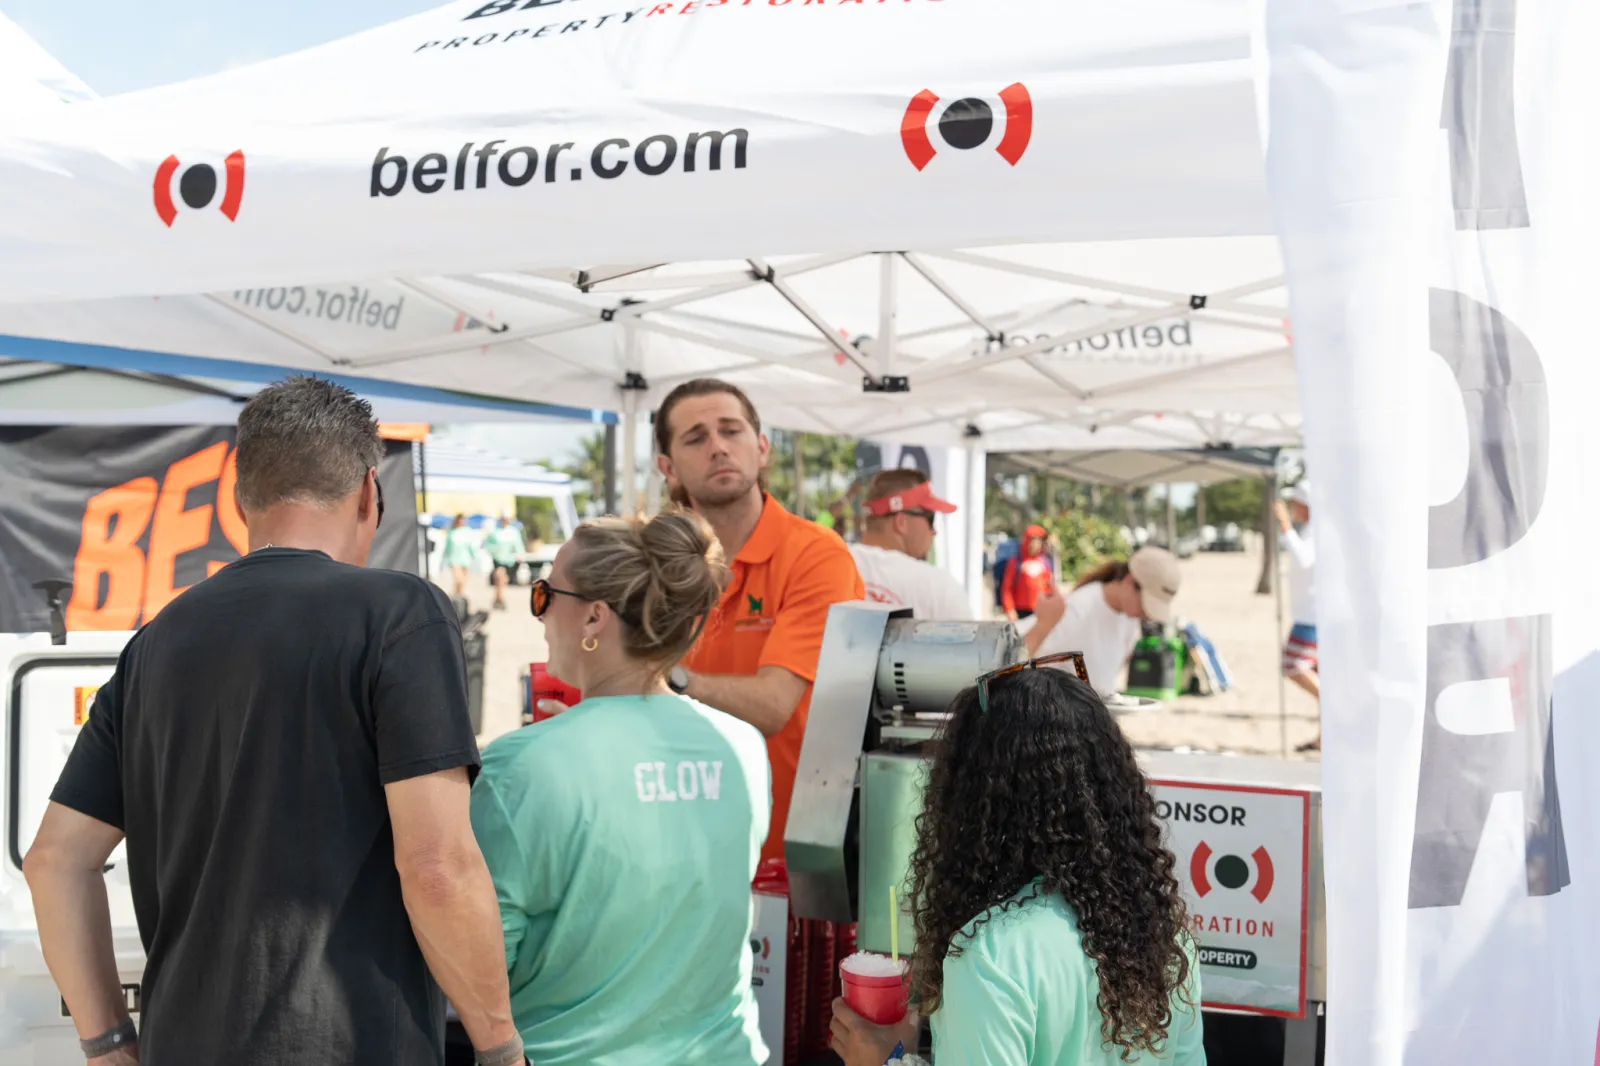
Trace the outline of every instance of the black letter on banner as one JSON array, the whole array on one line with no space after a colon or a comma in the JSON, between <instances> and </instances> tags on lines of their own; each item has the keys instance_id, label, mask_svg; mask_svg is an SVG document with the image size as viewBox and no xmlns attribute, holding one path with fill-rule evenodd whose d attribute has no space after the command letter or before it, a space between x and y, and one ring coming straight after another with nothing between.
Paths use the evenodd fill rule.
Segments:
<instances>
[{"instance_id":1,"label":"black letter on banner","mask_svg":"<svg viewBox=\"0 0 1600 1066\"><path fill-rule=\"evenodd\" d=\"M1417 813L1410 874L1409 908L1459 906L1480 844L1492 797L1501 793L1523 793L1527 893L1531 896L1553 896L1570 882L1555 772L1551 715L1551 619L1548 615L1439 625L1429 628L1428 674ZM1463 735L1444 728L1436 712L1441 695L1457 684L1500 678L1509 681L1513 730L1483 735Z\"/></svg>"},{"instance_id":2,"label":"black letter on banner","mask_svg":"<svg viewBox=\"0 0 1600 1066\"><path fill-rule=\"evenodd\" d=\"M1448 364L1461 390L1468 432L1468 471L1461 491L1453 500L1431 509L1429 527L1429 569L1446 569L1479 562L1509 548L1527 533L1544 502L1549 449L1548 392L1539 355L1519 328L1500 313L1458 292L1436 288L1430 291L1431 348Z\"/></svg>"},{"instance_id":3,"label":"black letter on banner","mask_svg":"<svg viewBox=\"0 0 1600 1066\"><path fill-rule=\"evenodd\" d=\"M1514 78L1516 0L1455 0L1449 60L1440 126L1449 132L1453 200L1457 230L1523 229L1531 225L1521 166L1515 119Z\"/></svg>"}]
</instances>

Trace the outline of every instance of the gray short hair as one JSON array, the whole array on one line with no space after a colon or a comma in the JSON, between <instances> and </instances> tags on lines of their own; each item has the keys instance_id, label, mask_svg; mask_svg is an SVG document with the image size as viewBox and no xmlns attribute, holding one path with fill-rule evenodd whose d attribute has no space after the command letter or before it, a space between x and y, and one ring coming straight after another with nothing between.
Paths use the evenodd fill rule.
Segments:
<instances>
[{"instance_id":1,"label":"gray short hair","mask_svg":"<svg viewBox=\"0 0 1600 1066\"><path fill-rule=\"evenodd\" d=\"M334 504L358 490L369 469L377 468L384 451L370 404L346 388L326 380L307 376L292 376L261 390L245 406L238 419L236 498L246 511L260 511L285 502Z\"/></svg>"}]
</instances>

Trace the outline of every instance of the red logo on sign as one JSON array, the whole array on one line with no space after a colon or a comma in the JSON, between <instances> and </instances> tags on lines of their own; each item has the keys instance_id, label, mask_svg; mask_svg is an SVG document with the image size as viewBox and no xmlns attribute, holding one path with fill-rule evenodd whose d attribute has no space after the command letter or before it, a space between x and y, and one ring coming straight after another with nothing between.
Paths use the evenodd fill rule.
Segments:
<instances>
[{"instance_id":1,"label":"red logo on sign","mask_svg":"<svg viewBox=\"0 0 1600 1066\"><path fill-rule=\"evenodd\" d=\"M939 138L949 146L960 151L980 147L989 140L994 124L994 110L988 101L973 96L953 101L947 106L936 124ZM998 93L1005 110L1005 129L995 151L1011 165L1016 166L1028 147L1032 131L1032 101L1028 90L1020 83L1014 83ZM925 168L937 152L929 131L929 120L940 98L929 90L923 90L912 99L903 117L901 135L906 156L919 171Z\"/></svg>"},{"instance_id":2,"label":"red logo on sign","mask_svg":"<svg viewBox=\"0 0 1600 1066\"><path fill-rule=\"evenodd\" d=\"M216 169L208 163L196 163L185 168L177 183L178 199L189 209L201 210L210 206L216 198L219 184ZM236 151L225 158L220 211L231 221L236 220L241 205L245 180L245 158L242 151ZM169 156L159 166L154 179L153 192L155 210L166 226L172 227L179 211L173 196L173 178L183 166L176 156Z\"/></svg>"},{"instance_id":3,"label":"red logo on sign","mask_svg":"<svg viewBox=\"0 0 1600 1066\"><path fill-rule=\"evenodd\" d=\"M1250 862L1236 855L1221 855L1212 863L1214 852L1203 840L1196 848L1191 858L1190 869L1191 880L1198 896L1205 897L1216 887L1235 889L1244 887L1251 879ZM1249 857L1255 868L1255 885L1248 890L1258 901L1264 903L1270 894L1274 881L1274 868L1269 854L1264 847L1258 847Z\"/></svg>"}]
</instances>

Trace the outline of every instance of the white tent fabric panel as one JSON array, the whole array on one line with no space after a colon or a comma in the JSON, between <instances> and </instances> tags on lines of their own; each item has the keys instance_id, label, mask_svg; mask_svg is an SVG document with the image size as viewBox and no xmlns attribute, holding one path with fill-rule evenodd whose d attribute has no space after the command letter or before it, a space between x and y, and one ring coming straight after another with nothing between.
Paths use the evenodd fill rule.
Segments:
<instances>
[{"instance_id":1,"label":"white tent fabric panel","mask_svg":"<svg viewBox=\"0 0 1600 1066\"><path fill-rule=\"evenodd\" d=\"M0 354L24 338L43 338L374 377L539 402L609 408L649 410L675 385L694 376L719 376L746 387L771 426L960 447L975 427L989 451L1053 448L1152 448L1293 443L1298 437L1297 402L1275 240L1269 238L1028 246L938 253L800 257L685 264L640 269L597 285L583 272L442 277L344 285L286 286L198 296L0 307ZM907 392L864 392L863 380L905 377Z\"/></svg>"},{"instance_id":2,"label":"white tent fabric panel","mask_svg":"<svg viewBox=\"0 0 1600 1066\"><path fill-rule=\"evenodd\" d=\"M1248 0L1146 0L1092 9L1039 0L755 0L705 0L618 9L466 0L317 49L179 85L68 106L32 95L0 137L0 192L30 208L0 220L0 351L10 336L368 376L531 401L644 412L686 377L715 374L747 387L769 425L928 444L995 449L1172 447L1293 442L1299 432L1278 251L1270 232L1258 132L1257 5ZM0 57L27 52L38 72L37 45L0 34ZM863 391L902 377L910 391Z\"/></svg>"},{"instance_id":3,"label":"white tent fabric panel","mask_svg":"<svg viewBox=\"0 0 1600 1066\"><path fill-rule=\"evenodd\" d=\"M1105 6L1042 0L681 0L650 5L604 0L487 3L464 0L321 47L176 85L66 107L18 106L0 134L0 194L13 209L0 216L0 300L11 302L176 293L375 278L703 260L732 256L968 247L1025 241L1096 241L1271 233L1256 110L1258 71L1250 50L1257 12L1252 0L1132 0ZM21 45L0 36L0 69Z\"/></svg>"}]
</instances>

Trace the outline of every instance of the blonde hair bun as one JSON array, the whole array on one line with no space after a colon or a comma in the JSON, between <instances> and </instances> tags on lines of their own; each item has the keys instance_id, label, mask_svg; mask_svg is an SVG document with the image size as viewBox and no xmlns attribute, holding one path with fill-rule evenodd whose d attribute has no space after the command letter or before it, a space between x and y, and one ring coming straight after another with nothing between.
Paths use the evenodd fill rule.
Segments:
<instances>
[{"instance_id":1,"label":"blonde hair bun","mask_svg":"<svg viewBox=\"0 0 1600 1066\"><path fill-rule=\"evenodd\" d=\"M607 603L627 626L626 638L628 654L659 664L673 664L688 652L727 584L729 573L721 546L707 522L692 512L674 508L650 518L599 518L582 523L574 535L576 553L570 573L576 591L586 597Z\"/></svg>"}]
</instances>

